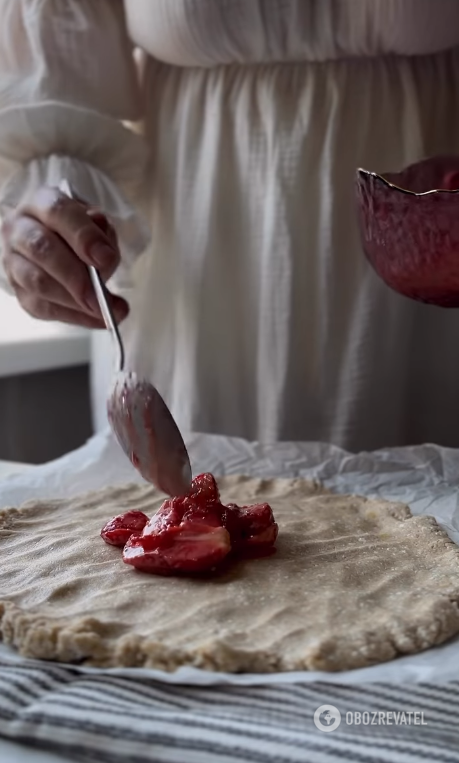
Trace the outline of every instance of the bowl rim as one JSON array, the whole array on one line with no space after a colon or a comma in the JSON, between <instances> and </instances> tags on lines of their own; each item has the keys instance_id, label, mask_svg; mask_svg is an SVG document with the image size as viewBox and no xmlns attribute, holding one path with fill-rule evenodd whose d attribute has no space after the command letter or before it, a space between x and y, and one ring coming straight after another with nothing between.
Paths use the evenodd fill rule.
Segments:
<instances>
[{"instance_id":1,"label":"bowl rim","mask_svg":"<svg viewBox=\"0 0 459 763\"><path fill-rule=\"evenodd\" d=\"M371 176L380 181L387 186L393 189L412 196L419 197L440 193L455 194L459 193L459 189L434 188L423 192L416 192L398 185L390 181L381 174L358 166L357 170L357 174Z\"/></svg>"}]
</instances>

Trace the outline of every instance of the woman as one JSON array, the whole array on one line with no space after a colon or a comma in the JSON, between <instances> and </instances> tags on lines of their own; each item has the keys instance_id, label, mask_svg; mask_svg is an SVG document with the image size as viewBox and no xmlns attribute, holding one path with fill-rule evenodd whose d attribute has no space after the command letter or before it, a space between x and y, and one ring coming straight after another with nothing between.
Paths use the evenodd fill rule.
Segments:
<instances>
[{"instance_id":1,"label":"woman","mask_svg":"<svg viewBox=\"0 0 459 763\"><path fill-rule=\"evenodd\" d=\"M432 440L458 446L459 394L458 314L413 303L389 291L374 275L362 256L356 222L353 181L356 166L394 171L429 154L459 153L459 8L457 0L240 0L66 0L0 0L0 138L5 276L24 307L35 316L101 327L84 263L96 262L107 278L116 271L118 286L130 302L130 315L123 323L131 364L154 379L182 428L263 440L324 440L355 450ZM64 199L54 188L64 176L90 207ZM112 297L120 321L127 313L126 302ZM95 207L106 214L117 232L122 268L114 234ZM142 49L143 66L136 66L132 47Z\"/></svg>"}]
</instances>

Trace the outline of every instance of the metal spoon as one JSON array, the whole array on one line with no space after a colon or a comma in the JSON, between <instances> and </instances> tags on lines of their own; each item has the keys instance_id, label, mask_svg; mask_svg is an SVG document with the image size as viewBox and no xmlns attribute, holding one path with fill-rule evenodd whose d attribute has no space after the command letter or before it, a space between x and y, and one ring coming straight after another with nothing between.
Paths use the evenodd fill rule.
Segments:
<instances>
[{"instance_id":1,"label":"metal spoon","mask_svg":"<svg viewBox=\"0 0 459 763\"><path fill-rule=\"evenodd\" d=\"M138 378L136 374L125 370L125 356L123 344L118 328L107 300L106 288L96 267L89 266L89 272L105 324L112 337L117 355L117 369L107 401L108 418L112 429L123 450L144 479L152 483L160 490L171 496L183 495L189 491L192 476L189 458L184 442L176 424L164 400L156 389L149 381ZM68 182L64 179L59 188L70 197L75 198Z\"/></svg>"}]
</instances>

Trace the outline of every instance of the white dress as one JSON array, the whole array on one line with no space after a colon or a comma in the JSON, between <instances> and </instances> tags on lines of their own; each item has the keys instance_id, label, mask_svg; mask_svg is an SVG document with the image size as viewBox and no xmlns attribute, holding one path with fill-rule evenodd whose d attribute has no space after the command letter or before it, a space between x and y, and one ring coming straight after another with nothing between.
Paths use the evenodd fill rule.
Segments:
<instances>
[{"instance_id":1,"label":"white dress","mask_svg":"<svg viewBox=\"0 0 459 763\"><path fill-rule=\"evenodd\" d=\"M455 0L128 0L73 0L0 0L0 149L3 207L14 205L42 182L56 183L65 173L81 193L106 210L117 224L125 260L119 278L120 289L128 289L133 312L125 326L131 364L152 377L184 430L213 432L266 441L293 439L329 441L353 450L427 441L459 446L459 313L409 302L380 283L363 258L357 229L353 184L355 167L392 171L433 153L459 153L459 3ZM101 412L110 364L106 335L95 340L95 399ZM140 68L134 63L133 44L144 51Z\"/></svg>"}]
</instances>

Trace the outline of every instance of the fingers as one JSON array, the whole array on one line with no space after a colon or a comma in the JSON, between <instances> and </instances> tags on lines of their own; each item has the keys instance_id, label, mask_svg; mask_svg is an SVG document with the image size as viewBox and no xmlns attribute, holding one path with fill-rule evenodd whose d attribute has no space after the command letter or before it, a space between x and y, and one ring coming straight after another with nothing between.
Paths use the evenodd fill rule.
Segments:
<instances>
[{"instance_id":1,"label":"fingers","mask_svg":"<svg viewBox=\"0 0 459 763\"><path fill-rule=\"evenodd\" d=\"M22 216L17 218L9 236L10 252L5 255L5 266L13 281L25 288L35 292L43 298L49 298L54 301L48 291L51 287L50 279L61 285L70 295L78 307L98 315L100 311L87 267L75 255L60 237L30 217ZM121 310L121 303L125 306L124 300L109 294L113 309ZM119 318L125 317L125 311Z\"/></svg>"},{"instance_id":2,"label":"fingers","mask_svg":"<svg viewBox=\"0 0 459 763\"><path fill-rule=\"evenodd\" d=\"M52 231L48 230L41 224L30 217L22 216L16 219L9 238L10 253L5 255L5 266L13 281L44 298L49 297L50 282L55 281L55 289L60 285L71 297L74 303L87 312L96 312L98 308L96 299L87 268L74 254L63 240Z\"/></svg>"},{"instance_id":3,"label":"fingers","mask_svg":"<svg viewBox=\"0 0 459 763\"><path fill-rule=\"evenodd\" d=\"M58 235L77 256L81 260L88 265L93 265L99 269L106 280L111 276L119 263L120 257L117 243L92 218L85 205L67 196L56 188L42 187L35 195L33 201L23 206L22 213L37 220L46 228Z\"/></svg>"},{"instance_id":4,"label":"fingers","mask_svg":"<svg viewBox=\"0 0 459 763\"><path fill-rule=\"evenodd\" d=\"M48 302L37 297L17 286L16 292L18 300L23 308L32 316L42 320L53 321L58 321L93 329L100 329L104 328L104 323L102 319L75 309L70 308L56 303Z\"/></svg>"},{"instance_id":5,"label":"fingers","mask_svg":"<svg viewBox=\"0 0 459 763\"><path fill-rule=\"evenodd\" d=\"M117 249L117 238L115 230L105 215L99 210L95 208L86 208L86 213L91 219L103 232L108 238L111 244Z\"/></svg>"},{"instance_id":6,"label":"fingers","mask_svg":"<svg viewBox=\"0 0 459 763\"><path fill-rule=\"evenodd\" d=\"M119 263L120 257L115 230L104 215L98 210L89 208L82 202L68 197L57 189L45 187L39 190L32 201L5 217L2 223L2 232L5 243L4 265L8 278L25 310L35 317L47 320L58 320L94 328L102 328L104 324L87 266L95 265L105 281L111 276ZM107 299L118 323L130 312L126 301L120 297L107 293Z\"/></svg>"},{"instance_id":7,"label":"fingers","mask_svg":"<svg viewBox=\"0 0 459 763\"><path fill-rule=\"evenodd\" d=\"M46 320L52 320L49 315L53 308L43 307L49 303L53 305L68 308L75 312L83 312L95 319L100 323L102 319L99 307L93 291L94 301L94 308L92 303L80 306L69 291L60 283L52 278L48 273L20 254L16 253L8 261L6 265L8 277L21 303L25 309L36 317L41 317ZM117 322L121 322L127 316L129 309L125 300L115 295L108 294L107 297ZM30 295L30 299L25 299L26 294ZM43 308L43 316L39 313ZM28 309L31 304L33 309ZM91 282L89 287L93 289Z\"/></svg>"},{"instance_id":8,"label":"fingers","mask_svg":"<svg viewBox=\"0 0 459 763\"><path fill-rule=\"evenodd\" d=\"M73 309L79 309L93 316L97 315L95 309L92 305L78 305L72 295L62 284L55 280L45 271L17 252L9 261L7 265L9 279L16 291L19 289L37 297L38 299Z\"/></svg>"}]
</instances>

